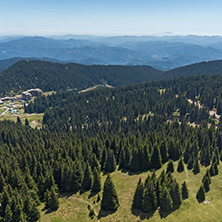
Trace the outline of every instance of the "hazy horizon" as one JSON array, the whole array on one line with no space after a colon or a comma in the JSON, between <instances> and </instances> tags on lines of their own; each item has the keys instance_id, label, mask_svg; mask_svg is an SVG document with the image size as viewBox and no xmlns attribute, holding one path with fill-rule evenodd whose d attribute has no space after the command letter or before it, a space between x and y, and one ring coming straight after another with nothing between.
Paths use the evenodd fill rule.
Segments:
<instances>
[{"instance_id":1,"label":"hazy horizon","mask_svg":"<svg viewBox=\"0 0 222 222\"><path fill-rule=\"evenodd\" d=\"M107 1L97 0L93 1L87 0L78 1L74 0L55 1L45 0L33 1L23 0L19 1L13 0L8 1L2 0L0 4L0 36L10 36L14 35L37 36L68 35L66 34L79 35L112 36L158 36L164 33L173 33L173 35L191 35L222 36L222 31L220 28L220 22L222 18L221 8L222 2L218 0L209 1L205 0L188 1L168 0L137 0Z\"/></svg>"}]
</instances>

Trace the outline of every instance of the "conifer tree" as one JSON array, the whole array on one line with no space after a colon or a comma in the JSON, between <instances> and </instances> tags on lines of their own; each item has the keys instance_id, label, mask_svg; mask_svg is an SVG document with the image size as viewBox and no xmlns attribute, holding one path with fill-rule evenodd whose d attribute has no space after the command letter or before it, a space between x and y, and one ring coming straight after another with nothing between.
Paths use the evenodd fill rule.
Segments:
<instances>
[{"instance_id":1,"label":"conifer tree","mask_svg":"<svg viewBox=\"0 0 222 222\"><path fill-rule=\"evenodd\" d=\"M188 198L189 197L189 193L185 180L184 183L182 185L182 190L181 188L182 192L181 191L182 194L182 198L183 200Z\"/></svg>"},{"instance_id":2,"label":"conifer tree","mask_svg":"<svg viewBox=\"0 0 222 222\"><path fill-rule=\"evenodd\" d=\"M215 175L218 175L218 166L217 162L214 162L213 167L214 165L214 171Z\"/></svg>"},{"instance_id":3,"label":"conifer tree","mask_svg":"<svg viewBox=\"0 0 222 222\"><path fill-rule=\"evenodd\" d=\"M150 192L148 188L146 187L145 187L143 195L142 204L142 208L143 212L147 213L151 213L153 210L152 205L152 201L150 197Z\"/></svg>"},{"instance_id":4,"label":"conifer tree","mask_svg":"<svg viewBox=\"0 0 222 222\"><path fill-rule=\"evenodd\" d=\"M6 222L13 222L13 214L11 208L9 204L7 204L5 211L5 215L3 221Z\"/></svg>"},{"instance_id":5,"label":"conifer tree","mask_svg":"<svg viewBox=\"0 0 222 222\"><path fill-rule=\"evenodd\" d=\"M175 182L172 183L174 184L171 184L170 194L173 201L173 207L174 209L178 209L180 206L182 202L182 199L181 192L179 184L175 181Z\"/></svg>"},{"instance_id":6,"label":"conifer tree","mask_svg":"<svg viewBox=\"0 0 222 222\"><path fill-rule=\"evenodd\" d=\"M87 162L86 166L83 179L82 184L81 190L83 191L87 191L91 189L92 187L93 179L93 175L91 169L91 168Z\"/></svg>"},{"instance_id":7,"label":"conifer tree","mask_svg":"<svg viewBox=\"0 0 222 222\"><path fill-rule=\"evenodd\" d=\"M49 205L50 203L50 209L53 210L57 210L59 207L59 201L58 196L55 191L53 186L51 189L50 196L50 200Z\"/></svg>"},{"instance_id":8,"label":"conifer tree","mask_svg":"<svg viewBox=\"0 0 222 222\"><path fill-rule=\"evenodd\" d=\"M161 143L160 147L160 151L163 164L164 163L168 161L168 155L169 157L168 153L168 149L166 141L165 140Z\"/></svg>"},{"instance_id":9,"label":"conifer tree","mask_svg":"<svg viewBox=\"0 0 222 222\"><path fill-rule=\"evenodd\" d=\"M147 146L144 146L143 152L142 155L142 169L140 170L149 170L150 168L150 154L148 150Z\"/></svg>"},{"instance_id":10,"label":"conifer tree","mask_svg":"<svg viewBox=\"0 0 222 222\"><path fill-rule=\"evenodd\" d=\"M193 171L194 174L198 174L200 172L200 168L198 160L198 158L197 158L194 164Z\"/></svg>"},{"instance_id":11,"label":"conifer tree","mask_svg":"<svg viewBox=\"0 0 222 222\"><path fill-rule=\"evenodd\" d=\"M92 192L96 192L96 193L101 191L101 176L99 172L98 173L96 166L93 171L93 179Z\"/></svg>"},{"instance_id":12,"label":"conifer tree","mask_svg":"<svg viewBox=\"0 0 222 222\"><path fill-rule=\"evenodd\" d=\"M203 202L205 199L205 191L203 185L201 185L196 195L196 198L199 203Z\"/></svg>"},{"instance_id":13,"label":"conifer tree","mask_svg":"<svg viewBox=\"0 0 222 222\"><path fill-rule=\"evenodd\" d=\"M162 164L162 161L160 153L159 147L154 147L153 154L152 152L151 164L151 168L156 169L157 169L161 168Z\"/></svg>"},{"instance_id":14,"label":"conifer tree","mask_svg":"<svg viewBox=\"0 0 222 222\"><path fill-rule=\"evenodd\" d=\"M214 163L212 163L210 168L209 171L211 177L216 175L215 172L215 168Z\"/></svg>"},{"instance_id":15,"label":"conifer tree","mask_svg":"<svg viewBox=\"0 0 222 222\"><path fill-rule=\"evenodd\" d=\"M203 184L205 192L208 192L210 190L210 186L209 181L207 177L205 177L203 181Z\"/></svg>"},{"instance_id":16,"label":"conifer tree","mask_svg":"<svg viewBox=\"0 0 222 222\"><path fill-rule=\"evenodd\" d=\"M25 125L28 126L29 126L29 122L27 118L25 120Z\"/></svg>"},{"instance_id":17,"label":"conifer tree","mask_svg":"<svg viewBox=\"0 0 222 222\"><path fill-rule=\"evenodd\" d=\"M108 154L105 165L105 172L112 172L116 170L116 161L115 156L113 150L109 149L108 152Z\"/></svg>"},{"instance_id":18,"label":"conifer tree","mask_svg":"<svg viewBox=\"0 0 222 222\"><path fill-rule=\"evenodd\" d=\"M13 222L25 222L25 218L23 213L21 205L18 203L16 206L13 216Z\"/></svg>"},{"instance_id":19,"label":"conifer tree","mask_svg":"<svg viewBox=\"0 0 222 222\"><path fill-rule=\"evenodd\" d=\"M144 186L141 180L141 177L138 182L136 190L134 194L133 202L132 207L138 209L142 209L142 200L143 196Z\"/></svg>"},{"instance_id":20,"label":"conifer tree","mask_svg":"<svg viewBox=\"0 0 222 222\"><path fill-rule=\"evenodd\" d=\"M192 156L191 156L188 161L187 168L189 170L193 169L193 160Z\"/></svg>"},{"instance_id":21,"label":"conifer tree","mask_svg":"<svg viewBox=\"0 0 222 222\"><path fill-rule=\"evenodd\" d=\"M174 165L172 160L170 160L167 165L167 169L166 172L169 173L173 173L174 171Z\"/></svg>"},{"instance_id":22,"label":"conifer tree","mask_svg":"<svg viewBox=\"0 0 222 222\"><path fill-rule=\"evenodd\" d=\"M177 168L177 172L179 172L179 173L183 171L184 171L184 165L182 157L179 159L178 167Z\"/></svg>"},{"instance_id":23,"label":"conifer tree","mask_svg":"<svg viewBox=\"0 0 222 222\"><path fill-rule=\"evenodd\" d=\"M115 187L109 174L108 175L104 184L103 191L103 195L101 203L101 209L105 211L115 211L117 210L119 206L119 202L118 197L116 192Z\"/></svg>"},{"instance_id":24,"label":"conifer tree","mask_svg":"<svg viewBox=\"0 0 222 222\"><path fill-rule=\"evenodd\" d=\"M163 212L168 213L172 211L173 207L173 201L171 197L167 188L165 186L163 192L163 193L160 205L160 210Z\"/></svg>"}]
</instances>

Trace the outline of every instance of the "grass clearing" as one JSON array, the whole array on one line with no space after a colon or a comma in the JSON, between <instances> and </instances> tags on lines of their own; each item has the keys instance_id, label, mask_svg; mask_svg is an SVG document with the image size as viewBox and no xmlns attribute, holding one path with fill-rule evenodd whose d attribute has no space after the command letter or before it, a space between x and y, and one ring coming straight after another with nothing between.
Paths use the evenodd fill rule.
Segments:
<instances>
[{"instance_id":1,"label":"grass clearing","mask_svg":"<svg viewBox=\"0 0 222 222\"><path fill-rule=\"evenodd\" d=\"M183 202L180 208L169 215L165 218L160 218L158 211L149 219L145 219L142 221L149 221L153 222L164 221L170 222L175 221L186 222L190 221L195 222L221 221L222 215L221 207L222 203L222 165L219 166L219 175L211 178L212 182L210 186L210 190L206 195L206 200L214 199L208 204L198 203L196 199L196 194L207 168L201 166L201 172L195 176L193 172L186 169L183 173L174 172L173 175L181 185L185 180L189 190L189 199L184 201ZM137 215L132 214L131 207L132 202L137 183L140 177L144 180L150 172L147 172L138 174L124 173L120 171L116 171L111 174L112 179L115 185L119 199L120 206L115 213L104 215L106 216L100 218L99 221L110 222L115 222L119 221L123 222L140 221L146 216L145 214ZM100 207L98 203L92 203L97 200L97 195L89 198L90 191L80 195L79 193L71 195L67 198L60 198L60 207L58 211L46 214L42 211L42 217L40 221L44 222L46 221L50 222L57 221L96 221L96 218L91 220L89 216L89 211L87 208L87 203L90 202L97 215L100 211ZM157 171L158 176L166 167L166 163L162 169ZM106 177L105 175L102 178L103 184ZM174 166L176 170L177 167L177 161ZM102 192L100 192L100 196L102 199Z\"/></svg>"}]
</instances>

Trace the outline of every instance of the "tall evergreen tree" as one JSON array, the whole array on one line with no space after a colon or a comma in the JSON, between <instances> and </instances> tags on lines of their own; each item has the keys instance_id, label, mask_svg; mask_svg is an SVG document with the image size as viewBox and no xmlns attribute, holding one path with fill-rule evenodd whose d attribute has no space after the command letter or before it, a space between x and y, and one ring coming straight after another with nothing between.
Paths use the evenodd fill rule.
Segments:
<instances>
[{"instance_id":1,"label":"tall evergreen tree","mask_svg":"<svg viewBox=\"0 0 222 222\"><path fill-rule=\"evenodd\" d=\"M165 213L168 213L172 211L173 207L173 201L171 197L167 188L165 187L164 186L163 193L160 205L160 210Z\"/></svg>"},{"instance_id":2,"label":"tall evergreen tree","mask_svg":"<svg viewBox=\"0 0 222 222\"><path fill-rule=\"evenodd\" d=\"M208 192L210 190L210 186L209 181L207 177L205 177L203 181L203 184L205 192Z\"/></svg>"},{"instance_id":3,"label":"tall evergreen tree","mask_svg":"<svg viewBox=\"0 0 222 222\"><path fill-rule=\"evenodd\" d=\"M96 193L101 191L101 176L99 172L98 173L97 168L94 168L93 173L93 179L92 192L96 192Z\"/></svg>"},{"instance_id":4,"label":"tall evergreen tree","mask_svg":"<svg viewBox=\"0 0 222 222\"><path fill-rule=\"evenodd\" d=\"M93 179L93 175L91 169L91 168L88 163L86 165L83 179L82 184L81 190L83 191L87 191L91 189L92 187Z\"/></svg>"},{"instance_id":5,"label":"tall evergreen tree","mask_svg":"<svg viewBox=\"0 0 222 222\"><path fill-rule=\"evenodd\" d=\"M184 183L182 185L182 199L187 199L189 197L189 193L185 180Z\"/></svg>"},{"instance_id":6,"label":"tall evergreen tree","mask_svg":"<svg viewBox=\"0 0 222 222\"><path fill-rule=\"evenodd\" d=\"M200 168L198 158L197 158L194 164L193 171L194 174L198 174L200 172Z\"/></svg>"},{"instance_id":7,"label":"tall evergreen tree","mask_svg":"<svg viewBox=\"0 0 222 222\"><path fill-rule=\"evenodd\" d=\"M203 185L201 185L196 195L196 198L199 203L203 202L205 199L205 191Z\"/></svg>"},{"instance_id":8,"label":"tall evergreen tree","mask_svg":"<svg viewBox=\"0 0 222 222\"><path fill-rule=\"evenodd\" d=\"M182 202L182 199L181 192L179 184L175 181L175 182L172 183L174 184L171 184L170 194L173 201L173 207L174 209L178 209L180 206Z\"/></svg>"},{"instance_id":9,"label":"tall evergreen tree","mask_svg":"<svg viewBox=\"0 0 222 222\"><path fill-rule=\"evenodd\" d=\"M143 196L144 186L141 180L141 177L138 182L136 190L134 194L133 202L132 207L138 209L142 209L142 200Z\"/></svg>"},{"instance_id":10,"label":"tall evergreen tree","mask_svg":"<svg viewBox=\"0 0 222 222\"><path fill-rule=\"evenodd\" d=\"M59 201L58 196L55 191L53 187L52 187L50 191L49 207L49 208L54 211L58 209L59 207Z\"/></svg>"},{"instance_id":11,"label":"tall evergreen tree","mask_svg":"<svg viewBox=\"0 0 222 222\"><path fill-rule=\"evenodd\" d=\"M13 213L9 204L7 204L5 211L5 215L3 221L6 222L13 222Z\"/></svg>"},{"instance_id":12,"label":"tall evergreen tree","mask_svg":"<svg viewBox=\"0 0 222 222\"><path fill-rule=\"evenodd\" d=\"M115 156L113 150L109 149L108 151L108 155L105 163L105 171L108 172L112 172L116 170L116 161Z\"/></svg>"},{"instance_id":13,"label":"tall evergreen tree","mask_svg":"<svg viewBox=\"0 0 222 222\"><path fill-rule=\"evenodd\" d=\"M161 168L162 164L162 161L160 153L159 147L154 147L153 154L152 152L151 164L151 168L156 169L157 169Z\"/></svg>"},{"instance_id":14,"label":"tall evergreen tree","mask_svg":"<svg viewBox=\"0 0 222 222\"><path fill-rule=\"evenodd\" d=\"M174 165L172 160L169 160L168 165L167 163L167 168L166 172L169 173L173 173L174 171Z\"/></svg>"},{"instance_id":15,"label":"tall evergreen tree","mask_svg":"<svg viewBox=\"0 0 222 222\"><path fill-rule=\"evenodd\" d=\"M101 203L101 209L107 211L115 211L117 210L119 206L119 202L118 197L116 192L115 187L109 174L108 175L104 184L103 191L103 195Z\"/></svg>"},{"instance_id":16,"label":"tall evergreen tree","mask_svg":"<svg viewBox=\"0 0 222 222\"><path fill-rule=\"evenodd\" d=\"M178 173L179 171L179 173L183 171L184 171L184 165L182 157L179 159L177 170Z\"/></svg>"}]
</instances>

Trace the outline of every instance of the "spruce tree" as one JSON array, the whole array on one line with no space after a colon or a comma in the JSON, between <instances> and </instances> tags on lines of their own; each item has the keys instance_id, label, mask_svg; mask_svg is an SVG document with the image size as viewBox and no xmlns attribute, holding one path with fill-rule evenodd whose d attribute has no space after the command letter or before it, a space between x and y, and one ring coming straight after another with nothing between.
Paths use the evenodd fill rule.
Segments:
<instances>
[{"instance_id":1,"label":"spruce tree","mask_svg":"<svg viewBox=\"0 0 222 222\"><path fill-rule=\"evenodd\" d=\"M97 168L94 168L93 173L93 179L92 192L96 192L96 193L101 191L101 176L99 172L98 173Z\"/></svg>"},{"instance_id":2,"label":"spruce tree","mask_svg":"<svg viewBox=\"0 0 222 222\"><path fill-rule=\"evenodd\" d=\"M209 181L207 177L205 177L203 181L203 184L205 192L208 192L210 190L210 186Z\"/></svg>"},{"instance_id":3,"label":"spruce tree","mask_svg":"<svg viewBox=\"0 0 222 222\"><path fill-rule=\"evenodd\" d=\"M167 165L167 169L166 172L169 173L173 173L174 171L174 165L172 160L170 160Z\"/></svg>"},{"instance_id":4,"label":"spruce tree","mask_svg":"<svg viewBox=\"0 0 222 222\"><path fill-rule=\"evenodd\" d=\"M197 158L194 164L193 171L193 172L195 175L199 173L200 172L200 168L198 160L198 158Z\"/></svg>"},{"instance_id":5,"label":"spruce tree","mask_svg":"<svg viewBox=\"0 0 222 222\"><path fill-rule=\"evenodd\" d=\"M189 170L193 169L193 160L192 156L191 156L188 161L187 168Z\"/></svg>"},{"instance_id":6,"label":"spruce tree","mask_svg":"<svg viewBox=\"0 0 222 222\"><path fill-rule=\"evenodd\" d=\"M171 197L167 188L165 186L164 188L163 193L160 205L160 210L165 213L168 213L172 211L173 207L173 201Z\"/></svg>"},{"instance_id":7,"label":"spruce tree","mask_svg":"<svg viewBox=\"0 0 222 222\"><path fill-rule=\"evenodd\" d=\"M162 164L162 161L160 153L159 147L154 147L153 154L152 152L151 164L151 168L156 169L157 169L161 168Z\"/></svg>"},{"instance_id":8,"label":"spruce tree","mask_svg":"<svg viewBox=\"0 0 222 222\"><path fill-rule=\"evenodd\" d=\"M179 159L178 167L177 168L177 172L179 172L179 173L183 171L184 171L184 165L182 157Z\"/></svg>"},{"instance_id":9,"label":"spruce tree","mask_svg":"<svg viewBox=\"0 0 222 222\"><path fill-rule=\"evenodd\" d=\"M209 172L211 177L214 176L215 176L215 170L214 163L212 163L210 167Z\"/></svg>"},{"instance_id":10,"label":"spruce tree","mask_svg":"<svg viewBox=\"0 0 222 222\"><path fill-rule=\"evenodd\" d=\"M196 195L196 198L199 203L203 202L205 199L205 191L203 185L201 185Z\"/></svg>"},{"instance_id":11,"label":"spruce tree","mask_svg":"<svg viewBox=\"0 0 222 222\"><path fill-rule=\"evenodd\" d=\"M105 211L115 211L117 210L119 206L119 202L118 197L116 192L115 187L109 174L108 175L104 184L103 191L103 195L101 203L101 209Z\"/></svg>"},{"instance_id":12,"label":"spruce tree","mask_svg":"<svg viewBox=\"0 0 222 222\"><path fill-rule=\"evenodd\" d=\"M170 194L173 201L173 207L174 209L178 209L180 206L182 202L182 199L181 192L179 184L175 181L175 182L172 183L174 184L171 184Z\"/></svg>"},{"instance_id":13,"label":"spruce tree","mask_svg":"<svg viewBox=\"0 0 222 222\"><path fill-rule=\"evenodd\" d=\"M91 189L92 187L93 179L93 175L91 169L91 168L88 163L86 165L83 179L82 184L81 190L83 191L87 191Z\"/></svg>"},{"instance_id":14,"label":"spruce tree","mask_svg":"<svg viewBox=\"0 0 222 222\"><path fill-rule=\"evenodd\" d=\"M52 187L50 191L50 196L48 201L49 207L50 209L54 211L58 209L59 207L59 201L58 196L55 191L53 187Z\"/></svg>"},{"instance_id":15,"label":"spruce tree","mask_svg":"<svg viewBox=\"0 0 222 222\"><path fill-rule=\"evenodd\" d=\"M116 161L115 156L113 150L109 149L108 151L108 155L105 163L105 172L112 172L116 170Z\"/></svg>"},{"instance_id":16,"label":"spruce tree","mask_svg":"<svg viewBox=\"0 0 222 222\"><path fill-rule=\"evenodd\" d=\"M142 200L143 196L144 186L141 180L141 177L138 182L136 190L134 194L133 202L132 207L138 209L142 209Z\"/></svg>"},{"instance_id":17,"label":"spruce tree","mask_svg":"<svg viewBox=\"0 0 222 222\"><path fill-rule=\"evenodd\" d=\"M5 211L5 215L3 221L6 222L13 222L13 214L11 208L9 204L7 204Z\"/></svg>"},{"instance_id":18,"label":"spruce tree","mask_svg":"<svg viewBox=\"0 0 222 222\"><path fill-rule=\"evenodd\" d=\"M182 199L187 199L189 197L189 193L185 180L184 183L182 185Z\"/></svg>"},{"instance_id":19,"label":"spruce tree","mask_svg":"<svg viewBox=\"0 0 222 222\"><path fill-rule=\"evenodd\" d=\"M148 188L146 187L145 186L142 202L142 208L143 212L147 213L151 213L153 211L152 206L152 201L150 197L150 192Z\"/></svg>"}]
</instances>

